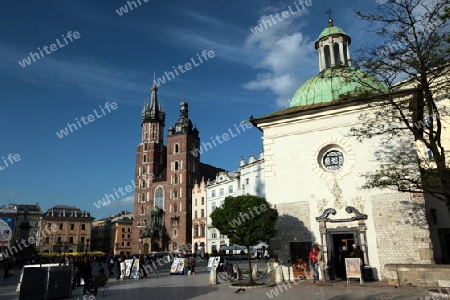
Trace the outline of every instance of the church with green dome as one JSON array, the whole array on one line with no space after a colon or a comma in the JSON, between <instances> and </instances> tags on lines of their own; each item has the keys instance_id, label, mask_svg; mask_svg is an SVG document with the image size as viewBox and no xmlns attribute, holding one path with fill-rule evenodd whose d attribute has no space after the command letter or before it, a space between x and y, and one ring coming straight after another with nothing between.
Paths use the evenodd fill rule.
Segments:
<instances>
[{"instance_id":1,"label":"church with green dome","mask_svg":"<svg viewBox=\"0 0 450 300\"><path fill-rule=\"evenodd\" d=\"M285 274L289 272L290 278L312 278L312 274L299 269L303 261L307 260L310 247L317 243L323 248L330 279L346 279L337 259L343 248L352 249L354 244L362 250L362 277L366 280L394 280L398 274L393 271L392 264L406 264L429 265L443 257L436 234L437 229L424 218L413 218L411 212L424 217L428 213L427 206L431 204L422 193L402 193L394 190L362 189L366 181L362 175L380 168L381 162L377 153L382 146L381 138L376 136L360 142L350 134L350 129L362 125L361 114L374 114L379 108L378 104L389 91L387 86L366 72L352 68L350 54L351 38L330 19L327 26L320 34L315 44L318 57L319 73L302 84L294 94L288 108L250 120L252 124L263 132L263 143L266 199L278 210L279 218L276 227L277 235L270 242L269 248L278 258ZM413 88L398 94L389 94L407 101L414 98ZM432 204L438 211L446 211L445 205L439 201ZM391 142L399 145L401 137L392 137Z\"/></svg>"},{"instance_id":2,"label":"church with green dome","mask_svg":"<svg viewBox=\"0 0 450 300\"><path fill-rule=\"evenodd\" d=\"M351 42L351 38L340 28L333 25L333 20L329 19L329 26L324 29L319 36L314 46L318 52L320 73L307 81L296 91L291 100L290 107L305 106L315 105L337 101L343 98L355 97L361 94L365 94L376 91L382 93L387 91L387 87L374 77L360 70L352 69L351 64L349 46Z\"/></svg>"}]
</instances>

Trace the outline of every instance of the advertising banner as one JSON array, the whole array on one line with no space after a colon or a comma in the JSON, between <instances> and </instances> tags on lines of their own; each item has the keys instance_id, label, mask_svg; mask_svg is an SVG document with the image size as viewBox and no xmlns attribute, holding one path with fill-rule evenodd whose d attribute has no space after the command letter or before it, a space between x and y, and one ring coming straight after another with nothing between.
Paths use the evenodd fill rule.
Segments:
<instances>
[{"instance_id":1,"label":"advertising banner","mask_svg":"<svg viewBox=\"0 0 450 300\"><path fill-rule=\"evenodd\" d=\"M14 225L15 221L15 217L11 216L0 216L0 245L4 245L9 244L9 242L12 238Z\"/></svg>"},{"instance_id":2,"label":"advertising banner","mask_svg":"<svg viewBox=\"0 0 450 300\"><path fill-rule=\"evenodd\" d=\"M128 259L126 260L125 261L125 276L130 278L133 279L139 279L139 259Z\"/></svg>"}]
</instances>

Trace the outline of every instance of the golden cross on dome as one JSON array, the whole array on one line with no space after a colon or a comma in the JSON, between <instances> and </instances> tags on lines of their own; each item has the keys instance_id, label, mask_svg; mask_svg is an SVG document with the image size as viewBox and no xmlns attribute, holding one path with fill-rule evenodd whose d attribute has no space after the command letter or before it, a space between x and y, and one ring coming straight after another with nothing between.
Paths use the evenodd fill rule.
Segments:
<instances>
[{"instance_id":1,"label":"golden cross on dome","mask_svg":"<svg viewBox=\"0 0 450 300\"><path fill-rule=\"evenodd\" d=\"M329 19L328 21L330 25L331 26L333 22L331 15L334 11L329 8L327 12L325 12L329 15Z\"/></svg>"}]
</instances>

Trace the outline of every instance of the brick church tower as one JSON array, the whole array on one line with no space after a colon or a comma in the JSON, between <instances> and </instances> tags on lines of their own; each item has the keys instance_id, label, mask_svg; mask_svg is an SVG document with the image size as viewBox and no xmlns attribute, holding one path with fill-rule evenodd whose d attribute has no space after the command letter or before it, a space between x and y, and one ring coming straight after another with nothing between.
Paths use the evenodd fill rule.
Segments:
<instances>
[{"instance_id":1,"label":"brick church tower","mask_svg":"<svg viewBox=\"0 0 450 300\"><path fill-rule=\"evenodd\" d=\"M180 116L174 127L168 128L167 145L165 147L163 135L165 122L165 113L158 102L158 89L155 83L151 88L150 100L144 106L142 112L142 140L137 147L136 160L136 169L134 213L134 229L132 233L132 252L145 254L155 251L167 251L176 250L181 246L192 242L192 188L196 181L202 177L201 170L206 168L212 173L219 169L207 165L201 164L199 156L192 154L192 150L200 148L199 132L193 125L188 115L188 103L184 100L180 105Z\"/></svg>"}]
</instances>

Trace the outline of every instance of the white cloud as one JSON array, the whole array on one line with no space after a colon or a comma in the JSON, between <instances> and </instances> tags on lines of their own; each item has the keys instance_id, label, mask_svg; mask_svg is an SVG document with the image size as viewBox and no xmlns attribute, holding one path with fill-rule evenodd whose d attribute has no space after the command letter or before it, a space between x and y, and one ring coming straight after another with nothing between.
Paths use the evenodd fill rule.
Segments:
<instances>
[{"instance_id":1,"label":"white cloud","mask_svg":"<svg viewBox=\"0 0 450 300\"><path fill-rule=\"evenodd\" d=\"M256 68L266 70L258 74L256 78L244 84L245 88L251 90L261 90L266 89L270 90L277 96L276 103L279 107L285 107L289 105L290 99L298 87L311 76L311 69L317 69L317 61L318 61L314 47L314 42L300 31L307 24L302 20L302 16L309 14L307 10L303 10L298 13L280 22L276 23L259 33L254 35L250 30L245 43L246 47L254 52L260 53L262 59L253 66ZM273 13L281 13L284 9L270 7L265 10ZM261 24L262 20L270 19L271 15L263 16L258 20L257 25Z\"/></svg>"},{"instance_id":2,"label":"white cloud","mask_svg":"<svg viewBox=\"0 0 450 300\"><path fill-rule=\"evenodd\" d=\"M110 207L127 206L132 206L134 202L134 196L129 196L117 201L109 201L111 202L107 205L104 206L106 207Z\"/></svg>"}]
</instances>

